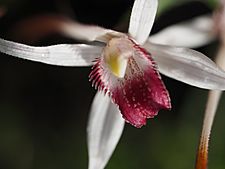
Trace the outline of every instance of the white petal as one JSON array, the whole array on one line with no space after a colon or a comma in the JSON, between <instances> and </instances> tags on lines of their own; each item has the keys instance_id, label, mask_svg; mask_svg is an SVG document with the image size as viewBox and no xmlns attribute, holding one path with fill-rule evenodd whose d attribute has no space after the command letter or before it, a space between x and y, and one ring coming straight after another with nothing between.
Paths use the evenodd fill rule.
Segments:
<instances>
[{"instance_id":1,"label":"white petal","mask_svg":"<svg viewBox=\"0 0 225 169\"><path fill-rule=\"evenodd\" d=\"M215 40L215 36L213 33L213 21L211 16L201 16L189 21L184 22L174 25L168 27L156 34L151 36L148 40L149 42L166 45L173 45L192 48L200 47L211 42L214 38Z\"/></svg>"},{"instance_id":2,"label":"white petal","mask_svg":"<svg viewBox=\"0 0 225 169\"><path fill-rule=\"evenodd\" d=\"M143 44L146 40L148 37L155 19L156 14L158 5L158 0L135 0L132 11L130 19L129 30L130 35L140 44Z\"/></svg>"},{"instance_id":3,"label":"white petal","mask_svg":"<svg viewBox=\"0 0 225 169\"><path fill-rule=\"evenodd\" d=\"M225 72L221 69L212 61L206 56L196 51L190 49L184 48L174 47L163 45L159 45L151 43L146 43L145 46L148 51L152 54L158 65L160 73L177 80L188 84L194 86L201 88L208 89L212 89L225 90Z\"/></svg>"},{"instance_id":4,"label":"white petal","mask_svg":"<svg viewBox=\"0 0 225 169\"><path fill-rule=\"evenodd\" d=\"M68 21L66 22L62 22L60 26L61 32L67 36L71 38L80 39L78 40L94 41L107 42L113 37L117 37L124 36L124 34L119 32L108 29L105 29L105 28L92 25L87 25L72 21Z\"/></svg>"},{"instance_id":5,"label":"white petal","mask_svg":"<svg viewBox=\"0 0 225 169\"><path fill-rule=\"evenodd\" d=\"M53 65L66 66L88 66L93 65L93 60L101 55L102 47L88 45L82 44L76 44L72 45L68 44L63 44L50 46L42 47L35 47L22 44L14 42L1 39L0 40L0 52L20 58L44 63Z\"/></svg>"},{"instance_id":6,"label":"white petal","mask_svg":"<svg viewBox=\"0 0 225 169\"><path fill-rule=\"evenodd\" d=\"M121 115L117 107L113 104L108 96L103 94L102 92L97 92L92 105L89 119L87 132L88 136L88 142L89 164L89 169L103 169L107 163L111 156L121 136L124 126L125 121L123 120Z\"/></svg>"}]
</instances>

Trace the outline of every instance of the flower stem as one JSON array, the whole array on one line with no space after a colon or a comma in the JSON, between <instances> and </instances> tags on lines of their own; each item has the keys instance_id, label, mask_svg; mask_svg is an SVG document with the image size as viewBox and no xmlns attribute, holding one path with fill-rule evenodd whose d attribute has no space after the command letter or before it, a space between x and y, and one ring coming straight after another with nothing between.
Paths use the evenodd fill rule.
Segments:
<instances>
[{"instance_id":1,"label":"flower stem","mask_svg":"<svg viewBox=\"0 0 225 169\"><path fill-rule=\"evenodd\" d=\"M222 93L221 91L210 91L208 97L208 99L205 113L203 125L197 154L195 169L207 169L208 161L208 151L210 136L211 131L218 104ZM223 42L218 52L216 59L216 63L223 69L225 69L225 45Z\"/></svg>"},{"instance_id":2,"label":"flower stem","mask_svg":"<svg viewBox=\"0 0 225 169\"><path fill-rule=\"evenodd\" d=\"M205 169L207 168L208 158L208 148L210 136L212 126L218 103L221 95L221 92L219 91L210 91L208 96L208 100L206 110L204 119L202 132L199 145L197 156L196 165L196 169Z\"/></svg>"}]
</instances>

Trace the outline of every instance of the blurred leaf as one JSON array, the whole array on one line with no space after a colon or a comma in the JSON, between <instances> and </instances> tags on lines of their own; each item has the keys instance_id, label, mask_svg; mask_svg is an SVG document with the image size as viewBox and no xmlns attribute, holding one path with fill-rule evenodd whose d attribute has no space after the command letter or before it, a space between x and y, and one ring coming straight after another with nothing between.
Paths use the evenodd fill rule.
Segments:
<instances>
[{"instance_id":1,"label":"blurred leaf","mask_svg":"<svg viewBox=\"0 0 225 169\"><path fill-rule=\"evenodd\" d=\"M159 2L158 13L157 14L159 15L167 10L172 7L175 6L179 5L186 2L191 1L189 0L178 0L180 1L174 0L160 0Z\"/></svg>"},{"instance_id":2,"label":"blurred leaf","mask_svg":"<svg viewBox=\"0 0 225 169\"><path fill-rule=\"evenodd\" d=\"M207 5L212 8L214 9L217 5L219 1L220 0L207 0Z\"/></svg>"}]
</instances>

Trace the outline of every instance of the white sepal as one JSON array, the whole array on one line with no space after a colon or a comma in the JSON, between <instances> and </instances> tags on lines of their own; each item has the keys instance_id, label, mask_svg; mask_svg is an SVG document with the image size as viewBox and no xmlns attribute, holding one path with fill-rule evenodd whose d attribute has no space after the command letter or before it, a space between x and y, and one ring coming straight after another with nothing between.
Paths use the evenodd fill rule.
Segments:
<instances>
[{"instance_id":1,"label":"white sepal","mask_svg":"<svg viewBox=\"0 0 225 169\"><path fill-rule=\"evenodd\" d=\"M213 21L212 16L201 16L191 20L170 26L151 36L148 40L150 42L165 45L172 45L184 47L193 48L200 47L209 43L213 40L215 39L215 33L214 35L212 31L213 29Z\"/></svg>"},{"instance_id":2,"label":"white sepal","mask_svg":"<svg viewBox=\"0 0 225 169\"><path fill-rule=\"evenodd\" d=\"M93 65L93 60L101 55L102 47L82 44L63 44L50 46L42 47L36 47L22 44L2 39L0 39L0 52L13 56L20 58L38 62L40 62L53 65L64 66L88 66Z\"/></svg>"},{"instance_id":3,"label":"white sepal","mask_svg":"<svg viewBox=\"0 0 225 169\"><path fill-rule=\"evenodd\" d=\"M125 35L125 34L112 30L97 26L93 25L89 25L83 24L77 22L71 21L67 21L69 22L62 22L61 26L60 24L60 29L63 34L71 38L87 41L98 41L107 43L108 41L114 37L126 36Z\"/></svg>"},{"instance_id":4,"label":"white sepal","mask_svg":"<svg viewBox=\"0 0 225 169\"><path fill-rule=\"evenodd\" d=\"M211 60L203 54L193 50L185 48L175 47L164 45L159 45L151 43L146 43L145 46L147 50L151 53L158 65L160 73L177 80L188 84L197 87L206 89L219 90L225 90L225 72L221 69Z\"/></svg>"},{"instance_id":5,"label":"white sepal","mask_svg":"<svg viewBox=\"0 0 225 169\"><path fill-rule=\"evenodd\" d=\"M88 141L89 166L88 168L91 169L103 169L107 163L111 156L121 136L124 126L125 122L120 113L119 110L116 105L112 103L109 97L102 92L97 92L97 93L92 104L88 125L87 131Z\"/></svg>"},{"instance_id":6,"label":"white sepal","mask_svg":"<svg viewBox=\"0 0 225 169\"><path fill-rule=\"evenodd\" d=\"M147 39L149 35L154 22L157 10L158 4L158 0L135 0L132 10L131 16L130 18L129 29L128 31L131 36L140 44L144 44Z\"/></svg>"}]
</instances>

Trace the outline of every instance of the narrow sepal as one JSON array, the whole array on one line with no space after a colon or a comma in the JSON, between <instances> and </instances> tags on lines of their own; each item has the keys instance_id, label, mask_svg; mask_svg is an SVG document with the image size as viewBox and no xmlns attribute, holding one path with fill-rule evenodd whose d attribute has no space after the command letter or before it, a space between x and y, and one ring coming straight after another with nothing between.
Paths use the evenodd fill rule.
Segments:
<instances>
[{"instance_id":1,"label":"narrow sepal","mask_svg":"<svg viewBox=\"0 0 225 169\"><path fill-rule=\"evenodd\" d=\"M91 169L103 169L107 163L111 156L121 136L124 126L125 121L124 120L119 112L119 110L116 105L112 103L109 97L102 92L97 92L97 93L92 104L92 105L89 118L87 131L88 139L88 148L89 160L89 164L88 168Z\"/></svg>"},{"instance_id":2,"label":"narrow sepal","mask_svg":"<svg viewBox=\"0 0 225 169\"><path fill-rule=\"evenodd\" d=\"M93 60L98 56L99 56L102 50L102 47L82 44L76 44L72 45L68 44L63 44L50 46L42 47L36 47L10 41L4 40L5 39L0 39L0 52L13 56L20 58L38 62L54 65L63 66L88 66L93 65Z\"/></svg>"},{"instance_id":3,"label":"narrow sepal","mask_svg":"<svg viewBox=\"0 0 225 169\"><path fill-rule=\"evenodd\" d=\"M131 16L130 18L129 29L128 31L131 36L140 44L142 44L145 42L149 35L152 27L153 25L157 10L158 4L158 0L135 0L132 10Z\"/></svg>"},{"instance_id":4,"label":"narrow sepal","mask_svg":"<svg viewBox=\"0 0 225 169\"><path fill-rule=\"evenodd\" d=\"M212 16L204 16L206 15L191 19L193 20L183 22L173 25L170 26L151 36L148 40L150 42L163 45L172 45L184 47L193 48L200 47L209 43L215 39L215 35L212 30L213 30L213 21Z\"/></svg>"},{"instance_id":5,"label":"narrow sepal","mask_svg":"<svg viewBox=\"0 0 225 169\"><path fill-rule=\"evenodd\" d=\"M81 40L90 41L98 41L107 43L109 40L116 37L125 36L123 33L97 26L93 25L89 25L78 23L80 22L69 21L68 22L64 22L60 25L60 29L64 35L69 36L69 37Z\"/></svg>"},{"instance_id":6,"label":"narrow sepal","mask_svg":"<svg viewBox=\"0 0 225 169\"><path fill-rule=\"evenodd\" d=\"M218 90L225 90L225 72L220 68L211 60L208 57L201 53L187 48L175 47L170 46L166 45L161 45L150 43L146 43L144 46L148 51L152 53L153 58L155 59L157 63L159 68L159 72L169 77L196 87L207 89Z\"/></svg>"}]
</instances>

